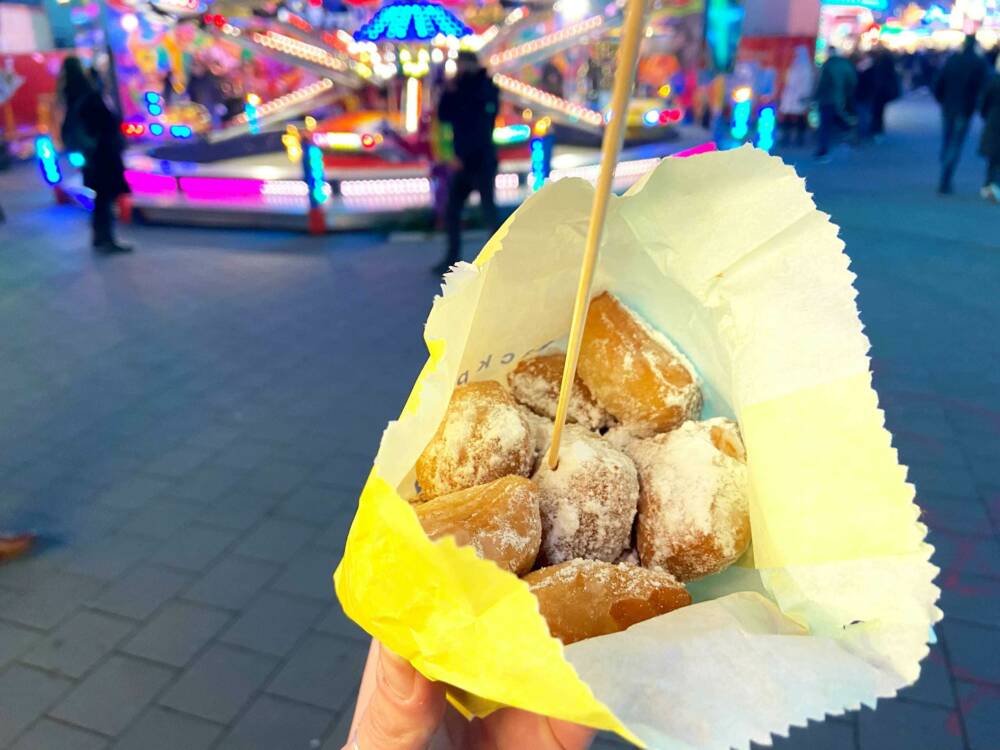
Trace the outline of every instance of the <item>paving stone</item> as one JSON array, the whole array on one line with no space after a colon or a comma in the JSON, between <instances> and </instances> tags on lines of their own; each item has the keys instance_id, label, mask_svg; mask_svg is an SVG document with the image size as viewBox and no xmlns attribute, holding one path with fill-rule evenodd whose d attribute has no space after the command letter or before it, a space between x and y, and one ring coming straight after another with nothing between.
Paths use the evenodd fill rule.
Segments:
<instances>
[{"instance_id":1,"label":"paving stone","mask_svg":"<svg viewBox=\"0 0 1000 750\"><path fill-rule=\"evenodd\" d=\"M969 750L996 750L1000 736L1000 686L988 685L958 681L957 688L961 710L962 722L966 730ZM958 723L958 715L953 715L953 723Z\"/></svg>"},{"instance_id":2,"label":"paving stone","mask_svg":"<svg viewBox=\"0 0 1000 750\"><path fill-rule=\"evenodd\" d=\"M235 470L229 467L221 466L213 459L206 465L186 476L180 478L171 485L170 494L179 499L191 501L206 506L211 504L237 484L246 471L241 470Z\"/></svg>"},{"instance_id":3,"label":"paving stone","mask_svg":"<svg viewBox=\"0 0 1000 750\"><path fill-rule=\"evenodd\" d=\"M286 562L317 533L314 526L300 522L276 519L265 519L251 532L243 540L237 548L237 552L241 555L276 562Z\"/></svg>"},{"instance_id":4,"label":"paving stone","mask_svg":"<svg viewBox=\"0 0 1000 750\"><path fill-rule=\"evenodd\" d=\"M284 571L270 586L275 590L328 602L335 598L332 576L341 556L326 550L310 547L300 552L287 566Z\"/></svg>"},{"instance_id":5,"label":"paving stone","mask_svg":"<svg viewBox=\"0 0 1000 750\"><path fill-rule=\"evenodd\" d=\"M946 571L953 570L996 578L1000 578L1000 543L993 537L974 536L941 531L932 531L928 536L928 540L936 549L931 561Z\"/></svg>"},{"instance_id":6,"label":"paving stone","mask_svg":"<svg viewBox=\"0 0 1000 750\"><path fill-rule=\"evenodd\" d=\"M279 656L287 654L303 634L317 621L323 609L322 604L270 592L265 592L254 601L221 637L222 641L263 653Z\"/></svg>"},{"instance_id":7,"label":"paving stone","mask_svg":"<svg viewBox=\"0 0 1000 750\"><path fill-rule=\"evenodd\" d=\"M162 705L220 723L227 723L233 720L254 693L264 682L277 664L277 659L222 645L211 647L197 658L174 685L166 693L160 701Z\"/></svg>"},{"instance_id":8,"label":"paving stone","mask_svg":"<svg viewBox=\"0 0 1000 750\"><path fill-rule=\"evenodd\" d=\"M0 672L0 747L6 746L19 734L43 714L72 683L67 679L48 674L30 667L14 664Z\"/></svg>"},{"instance_id":9,"label":"paving stone","mask_svg":"<svg viewBox=\"0 0 1000 750\"><path fill-rule=\"evenodd\" d=\"M332 714L319 709L274 698L266 695L258 698L238 721L218 746L216 750L274 750L279 747L285 750L314 750L333 719Z\"/></svg>"},{"instance_id":10,"label":"paving stone","mask_svg":"<svg viewBox=\"0 0 1000 750\"><path fill-rule=\"evenodd\" d=\"M141 508L151 501L155 497L165 492L170 485L166 479L148 476L134 476L124 481L120 482L107 491L98 496L98 501L102 503L116 508L128 510Z\"/></svg>"},{"instance_id":11,"label":"paving stone","mask_svg":"<svg viewBox=\"0 0 1000 750\"><path fill-rule=\"evenodd\" d=\"M92 578L53 571L27 592L15 591L0 591L0 611L4 619L32 627L48 630L55 626L85 601L91 598L101 590L104 584Z\"/></svg>"},{"instance_id":12,"label":"paving stone","mask_svg":"<svg viewBox=\"0 0 1000 750\"><path fill-rule=\"evenodd\" d=\"M101 736L73 727L47 719L42 719L33 726L12 745L10 750L105 750L108 746L107 741Z\"/></svg>"},{"instance_id":13,"label":"paving stone","mask_svg":"<svg viewBox=\"0 0 1000 750\"><path fill-rule=\"evenodd\" d=\"M117 578L150 555L156 542L146 537L119 533L114 533L91 541L66 563L65 567L70 572L89 576L107 581Z\"/></svg>"},{"instance_id":14,"label":"paving stone","mask_svg":"<svg viewBox=\"0 0 1000 750\"><path fill-rule=\"evenodd\" d=\"M120 619L84 610L72 616L22 657L22 661L37 667L72 678L79 678L115 648L133 629L132 625Z\"/></svg>"},{"instance_id":15,"label":"paving stone","mask_svg":"<svg viewBox=\"0 0 1000 750\"><path fill-rule=\"evenodd\" d=\"M897 700L879 701L877 710L862 709L859 722L859 750L882 750L888 747L911 748L933 748L937 750L961 750L963 743L960 728L950 718L951 712L945 709Z\"/></svg>"},{"instance_id":16,"label":"paving stone","mask_svg":"<svg viewBox=\"0 0 1000 750\"><path fill-rule=\"evenodd\" d=\"M163 607L141 630L120 649L124 652L177 667L183 667L229 622L231 615L225 612L186 602L171 602Z\"/></svg>"},{"instance_id":17,"label":"paving stone","mask_svg":"<svg viewBox=\"0 0 1000 750\"><path fill-rule=\"evenodd\" d=\"M149 709L136 721L131 725L114 746L114 750L207 750L222 732L222 726L182 713L155 706Z\"/></svg>"},{"instance_id":18,"label":"paving stone","mask_svg":"<svg viewBox=\"0 0 1000 750\"><path fill-rule=\"evenodd\" d=\"M201 571L223 554L226 549L238 538L236 533L197 523L191 523L175 532L170 539L163 543L153 555L150 560L172 567L190 571Z\"/></svg>"},{"instance_id":19,"label":"paving stone","mask_svg":"<svg viewBox=\"0 0 1000 750\"><path fill-rule=\"evenodd\" d=\"M145 620L159 607L178 593L191 581L191 576L159 566L143 565L129 573L108 588L90 604L93 608L137 620Z\"/></svg>"},{"instance_id":20,"label":"paving stone","mask_svg":"<svg viewBox=\"0 0 1000 750\"><path fill-rule=\"evenodd\" d=\"M948 649L952 672L959 678L965 681L984 682L1000 686L1000 630L947 619L941 623L941 630Z\"/></svg>"},{"instance_id":21,"label":"paving stone","mask_svg":"<svg viewBox=\"0 0 1000 750\"><path fill-rule=\"evenodd\" d=\"M326 614L315 626L316 630L328 634L360 641L367 643L370 637L359 627L344 614L339 602L335 601Z\"/></svg>"},{"instance_id":22,"label":"paving stone","mask_svg":"<svg viewBox=\"0 0 1000 750\"><path fill-rule=\"evenodd\" d=\"M50 712L52 717L101 733L114 736L120 734L169 682L175 676L172 670L135 659L119 656L112 656L80 683Z\"/></svg>"},{"instance_id":23,"label":"paving stone","mask_svg":"<svg viewBox=\"0 0 1000 750\"><path fill-rule=\"evenodd\" d=\"M273 578L280 568L276 564L252 559L231 556L223 559L209 570L195 583L183 593L183 598L227 609L241 609L266 584Z\"/></svg>"},{"instance_id":24,"label":"paving stone","mask_svg":"<svg viewBox=\"0 0 1000 750\"><path fill-rule=\"evenodd\" d=\"M944 652L939 644L930 647L930 653L921 663L921 671L920 676L916 684L901 691L899 696L905 699L937 705L952 709L955 705L955 699L948 667Z\"/></svg>"},{"instance_id":25,"label":"paving stone","mask_svg":"<svg viewBox=\"0 0 1000 750\"><path fill-rule=\"evenodd\" d=\"M368 645L317 634L309 636L296 647L281 670L267 686L267 692L336 712L343 710L347 703L354 700L368 650Z\"/></svg>"},{"instance_id":26,"label":"paving stone","mask_svg":"<svg viewBox=\"0 0 1000 750\"><path fill-rule=\"evenodd\" d=\"M989 578L956 571L943 571L939 576L937 582L942 591L941 600L938 604L943 610L948 618L955 618L1000 629L1000 579Z\"/></svg>"},{"instance_id":27,"label":"paving stone","mask_svg":"<svg viewBox=\"0 0 1000 750\"><path fill-rule=\"evenodd\" d=\"M30 648L32 644L38 641L43 636L37 631L0 621L0 671L4 668L8 663Z\"/></svg>"},{"instance_id":28,"label":"paving stone","mask_svg":"<svg viewBox=\"0 0 1000 750\"><path fill-rule=\"evenodd\" d=\"M268 441L242 440L223 449L213 457L213 462L219 465L234 469L251 470L265 463L270 457L274 448L274 444Z\"/></svg>"},{"instance_id":29,"label":"paving stone","mask_svg":"<svg viewBox=\"0 0 1000 750\"><path fill-rule=\"evenodd\" d=\"M352 702L339 714L335 723L330 731L326 740L319 750L342 750L346 744L349 736L351 725L353 720L354 706Z\"/></svg>"},{"instance_id":30,"label":"paving stone","mask_svg":"<svg viewBox=\"0 0 1000 750\"><path fill-rule=\"evenodd\" d=\"M247 531L257 525L265 515L271 511L278 503L279 499L270 495L261 495L241 490L233 490L226 493L204 508L198 517L200 523L241 532Z\"/></svg>"},{"instance_id":31,"label":"paving stone","mask_svg":"<svg viewBox=\"0 0 1000 750\"><path fill-rule=\"evenodd\" d=\"M189 445L181 445L171 449L143 467L143 471L153 475L169 477L180 477L188 474L206 462L215 451L214 449Z\"/></svg>"},{"instance_id":32,"label":"paving stone","mask_svg":"<svg viewBox=\"0 0 1000 750\"><path fill-rule=\"evenodd\" d=\"M921 521L931 529L956 532L972 535L993 535L992 525L984 503L976 496L968 498L953 498L945 499L939 496L932 499L919 500L922 508Z\"/></svg>"},{"instance_id":33,"label":"paving stone","mask_svg":"<svg viewBox=\"0 0 1000 750\"><path fill-rule=\"evenodd\" d=\"M197 516L201 509L198 505L193 503L173 500L166 497L160 497L129 518L128 522L122 526L121 532L135 534L155 539L165 540L182 527Z\"/></svg>"},{"instance_id":34,"label":"paving stone","mask_svg":"<svg viewBox=\"0 0 1000 750\"><path fill-rule=\"evenodd\" d=\"M341 496L343 493L319 483L310 483L299 488L277 507L276 514L291 519L320 524L329 524L339 517L344 501Z\"/></svg>"},{"instance_id":35,"label":"paving stone","mask_svg":"<svg viewBox=\"0 0 1000 750\"><path fill-rule=\"evenodd\" d=\"M796 748L809 748L813 750L839 750L854 747L854 727L848 724L830 721L810 721L806 727L792 727L787 737L775 737L771 747L775 750L792 750ZM754 750L763 750L763 746L753 742L750 747ZM625 747L629 747L628 743L623 743Z\"/></svg>"}]
</instances>

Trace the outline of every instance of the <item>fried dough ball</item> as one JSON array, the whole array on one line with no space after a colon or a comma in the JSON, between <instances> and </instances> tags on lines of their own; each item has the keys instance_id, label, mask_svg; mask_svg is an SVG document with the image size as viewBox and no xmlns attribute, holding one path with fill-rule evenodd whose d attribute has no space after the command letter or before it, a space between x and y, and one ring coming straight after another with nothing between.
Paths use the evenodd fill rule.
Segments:
<instances>
[{"instance_id":1,"label":"fried dough ball","mask_svg":"<svg viewBox=\"0 0 1000 750\"><path fill-rule=\"evenodd\" d=\"M524 406L520 406L520 411L528 426L531 434L533 455L532 464L532 474L536 470L550 445L554 428L553 420L539 415Z\"/></svg>"},{"instance_id":2,"label":"fried dough ball","mask_svg":"<svg viewBox=\"0 0 1000 750\"><path fill-rule=\"evenodd\" d=\"M565 353L544 354L521 360L515 369L508 374L508 383L515 399L539 415L551 419L555 417L565 361ZM601 429L610 423L610 415L596 403L583 381L577 376L574 381L567 412L567 421L577 423L591 430Z\"/></svg>"},{"instance_id":3,"label":"fried dough ball","mask_svg":"<svg viewBox=\"0 0 1000 750\"><path fill-rule=\"evenodd\" d=\"M750 540L748 497L748 479L743 446L736 424L726 419L713 419L701 422L687 422L675 431L632 442L628 447L640 477L640 495L636 539L642 566L665 569L682 581L688 581L719 572L734 562L746 549Z\"/></svg>"},{"instance_id":4,"label":"fried dough ball","mask_svg":"<svg viewBox=\"0 0 1000 750\"><path fill-rule=\"evenodd\" d=\"M580 557L611 562L617 559L630 545L631 533L639 496L639 485L635 466L629 457L594 434L576 425L568 425L562 435L559 466L553 471L543 455L533 477L540 490L540 505L543 533L540 563L553 564Z\"/></svg>"},{"instance_id":5,"label":"fried dough ball","mask_svg":"<svg viewBox=\"0 0 1000 750\"><path fill-rule=\"evenodd\" d=\"M640 622L690 604L691 597L681 584L667 572L643 568L628 564L614 564L593 560L576 559L532 572L524 578L539 602L539 608L548 625L551 634L567 645L587 638L618 632Z\"/></svg>"},{"instance_id":6,"label":"fried dough ball","mask_svg":"<svg viewBox=\"0 0 1000 750\"><path fill-rule=\"evenodd\" d=\"M635 316L607 291L592 300L586 320L577 373L599 404L634 434L646 436L674 429L687 419L696 418L701 408L701 393L695 376L684 359L664 337L653 331Z\"/></svg>"},{"instance_id":7,"label":"fried dough ball","mask_svg":"<svg viewBox=\"0 0 1000 750\"><path fill-rule=\"evenodd\" d=\"M501 384L495 381L484 381L456 387L441 425L416 462L416 477L422 496L428 498L490 482L508 475L528 476L533 465L532 440L529 428L517 405Z\"/></svg>"},{"instance_id":8,"label":"fried dough ball","mask_svg":"<svg viewBox=\"0 0 1000 750\"><path fill-rule=\"evenodd\" d=\"M532 481L518 476L507 476L490 483L439 496L413 508L426 533L433 539L448 535L453 536L457 544L473 546L481 558L492 560L502 568L519 575L529 571L534 564L541 541L541 524L539 512L538 489Z\"/></svg>"}]
</instances>

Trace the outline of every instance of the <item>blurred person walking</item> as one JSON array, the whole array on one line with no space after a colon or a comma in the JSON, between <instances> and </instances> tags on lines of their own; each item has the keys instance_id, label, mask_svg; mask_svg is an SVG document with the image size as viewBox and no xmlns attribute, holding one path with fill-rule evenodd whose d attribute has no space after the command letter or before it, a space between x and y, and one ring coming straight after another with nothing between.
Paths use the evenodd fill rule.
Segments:
<instances>
[{"instance_id":1,"label":"blurred person walking","mask_svg":"<svg viewBox=\"0 0 1000 750\"><path fill-rule=\"evenodd\" d=\"M783 140L786 145L793 144L799 146L804 145L805 133L808 126L808 112L811 98L814 88L814 65L806 46L795 47L793 60L787 71L779 103Z\"/></svg>"},{"instance_id":2,"label":"blurred person walking","mask_svg":"<svg viewBox=\"0 0 1000 750\"><path fill-rule=\"evenodd\" d=\"M118 197L130 191L124 175L123 153L124 145L120 130L121 120L109 108L96 90L78 57L68 55L63 62L59 82L59 90L65 113L61 129L61 136L65 149L83 154L85 161L83 170L84 185L95 192L94 207L91 215L92 227L92 245L95 251L108 254L130 252L132 247L120 244L114 238L113 206Z\"/></svg>"},{"instance_id":3,"label":"blurred person walking","mask_svg":"<svg viewBox=\"0 0 1000 750\"><path fill-rule=\"evenodd\" d=\"M983 198L1000 203L1000 57L995 64L995 73L986 86L980 111L984 121L979 150L987 161L986 178L981 193Z\"/></svg>"},{"instance_id":4,"label":"blurred person walking","mask_svg":"<svg viewBox=\"0 0 1000 750\"><path fill-rule=\"evenodd\" d=\"M901 96L901 82L892 53L880 45L874 48L872 55L872 76L873 90L870 105L869 134L879 141L885 133L884 120L884 115L887 105Z\"/></svg>"},{"instance_id":5,"label":"blurred person walking","mask_svg":"<svg viewBox=\"0 0 1000 750\"><path fill-rule=\"evenodd\" d=\"M472 51L460 51L457 60L457 74L442 94L438 108L438 116L441 122L451 124L454 154L453 172L450 179L445 218L447 233L447 254L445 259L434 268L435 273L443 273L461 258L461 224L463 207L473 191L478 192L484 221L492 232L497 226L497 215L494 196L497 167L497 154L492 135L499 104L499 91Z\"/></svg>"},{"instance_id":6,"label":"blurred person walking","mask_svg":"<svg viewBox=\"0 0 1000 750\"><path fill-rule=\"evenodd\" d=\"M819 110L819 126L817 136L817 149L815 154L817 158L824 159L828 156L832 141L837 131L849 131L857 123L854 114L857 83L857 74L851 62L840 54L836 48L830 47L828 58L821 68L816 88L815 97Z\"/></svg>"},{"instance_id":7,"label":"blurred person walking","mask_svg":"<svg viewBox=\"0 0 1000 750\"><path fill-rule=\"evenodd\" d=\"M940 154L941 170L938 193L950 195L953 191L953 178L987 72L986 64L976 51L976 39L972 34L965 38L962 50L949 57L934 85L933 93L941 108L942 120L942 145Z\"/></svg>"}]
</instances>

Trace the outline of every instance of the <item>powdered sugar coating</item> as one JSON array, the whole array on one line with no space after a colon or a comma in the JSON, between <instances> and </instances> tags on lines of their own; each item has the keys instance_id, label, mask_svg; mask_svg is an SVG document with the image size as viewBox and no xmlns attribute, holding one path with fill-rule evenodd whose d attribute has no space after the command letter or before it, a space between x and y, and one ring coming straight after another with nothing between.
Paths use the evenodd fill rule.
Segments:
<instances>
[{"instance_id":1,"label":"powdered sugar coating","mask_svg":"<svg viewBox=\"0 0 1000 750\"><path fill-rule=\"evenodd\" d=\"M543 539L539 559L544 564L553 564L579 557L612 562L629 546L639 495L638 477L632 459L597 436L576 425L568 425L563 433L558 467L553 471L543 459L533 477L540 490L540 508L543 531Z\"/></svg>"},{"instance_id":2,"label":"powdered sugar coating","mask_svg":"<svg viewBox=\"0 0 1000 750\"><path fill-rule=\"evenodd\" d=\"M555 353L547 355L539 355L522 360L515 369L508 374L508 383L514 398L537 414L550 419L555 418L563 369L565 364L565 353ZM612 421L608 412L598 405L581 379L576 376L567 409L567 421L579 424L591 430L597 430L606 426Z\"/></svg>"},{"instance_id":3,"label":"powdered sugar coating","mask_svg":"<svg viewBox=\"0 0 1000 750\"><path fill-rule=\"evenodd\" d=\"M433 539L449 535L453 536L457 544L472 546L481 558L492 560L505 569L519 575L529 571L534 563L540 546L541 532L537 486L530 480L516 476L508 476L487 484L439 496L414 508L426 533Z\"/></svg>"},{"instance_id":4,"label":"powdered sugar coating","mask_svg":"<svg viewBox=\"0 0 1000 750\"><path fill-rule=\"evenodd\" d=\"M697 377L691 364L663 335L654 331L610 293L604 292L593 299L588 313L577 372L598 403L634 435L645 436L673 429L686 420L697 416L701 407L702 399Z\"/></svg>"},{"instance_id":5,"label":"powdered sugar coating","mask_svg":"<svg viewBox=\"0 0 1000 750\"><path fill-rule=\"evenodd\" d=\"M551 443L554 426L553 420L540 416L524 406L518 406L521 414L529 428L531 434L533 455L532 464L532 475L536 470L545 452Z\"/></svg>"},{"instance_id":6,"label":"powdered sugar coating","mask_svg":"<svg viewBox=\"0 0 1000 750\"><path fill-rule=\"evenodd\" d=\"M642 564L648 567L662 567L684 581L719 572L737 559L749 544L748 483L746 464L721 449L742 444L735 423L724 419L712 419L701 422L687 422L674 431L631 442L627 448L638 470L641 489L637 530L637 544Z\"/></svg>"},{"instance_id":7,"label":"powdered sugar coating","mask_svg":"<svg viewBox=\"0 0 1000 750\"><path fill-rule=\"evenodd\" d=\"M510 474L528 476L532 467L532 440L528 425L511 397L497 381L483 381L456 387L441 425L417 461L416 474L422 497L429 498L486 483Z\"/></svg>"}]
</instances>

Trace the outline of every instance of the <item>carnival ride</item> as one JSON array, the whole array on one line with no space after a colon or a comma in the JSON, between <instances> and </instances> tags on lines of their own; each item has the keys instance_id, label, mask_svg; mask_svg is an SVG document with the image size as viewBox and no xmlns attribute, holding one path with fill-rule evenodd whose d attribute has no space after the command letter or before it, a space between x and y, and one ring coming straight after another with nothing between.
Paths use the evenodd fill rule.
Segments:
<instances>
[{"instance_id":1,"label":"carnival ride","mask_svg":"<svg viewBox=\"0 0 1000 750\"><path fill-rule=\"evenodd\" d=\"M195 15L196 0L168 0L183 9L173 16L160 0L154 17L140 17L134 6L109 7L126 135L133 144L127 159L127 178L134 191L125 212L159 222L307 228L313 231L402 220L407 211L425 212L432 204L431 104L459 49L474 49L491 70L504 100L494 133L500 158L496 200L513 207L546 181L571 176L595 178L599 156L595 148L608 117L601 87L608 70L597 70L594 59L612 60L622 17L618 3L573 21L562 6L469 12L462 21L442 6L420 0L399 0L377 10L351 34L342 28L312 21L285 6L263 10L216 5ZM648 29L651 51L640 64L638 91L630 112L626 148L619 166L616 188L625 188L678 146L668 141L690 108L692 40L700 41L700 2L664 0L654 9ZM230 87L224 100L208 105L189 102L201 66ZM544 76L558 68L566 85L559 91ZM57 180L65 192L73 190L70 167Z\"/></svg>"}]
</instances>

